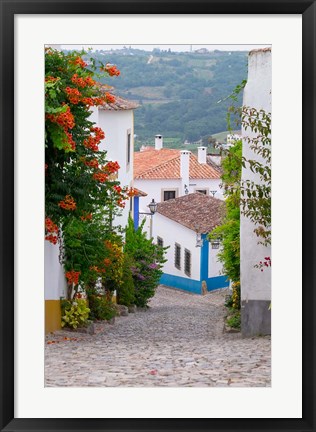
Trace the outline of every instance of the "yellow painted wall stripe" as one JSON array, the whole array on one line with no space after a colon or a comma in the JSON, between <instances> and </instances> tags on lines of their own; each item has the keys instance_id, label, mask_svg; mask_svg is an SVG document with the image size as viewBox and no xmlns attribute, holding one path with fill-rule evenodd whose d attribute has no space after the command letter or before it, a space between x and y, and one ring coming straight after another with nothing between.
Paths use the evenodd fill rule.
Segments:
<instances>
[{"instance_id":1,"label":"yellow painted wall stripe","mask_svg":"<svg viewBox=\"0 0 316 432\"><path fill-rule=\"evenodd\" d=\"M45 334L56 331L61 329L61 315L60 300L45 300Z\"/></svg>"}]
</instances>

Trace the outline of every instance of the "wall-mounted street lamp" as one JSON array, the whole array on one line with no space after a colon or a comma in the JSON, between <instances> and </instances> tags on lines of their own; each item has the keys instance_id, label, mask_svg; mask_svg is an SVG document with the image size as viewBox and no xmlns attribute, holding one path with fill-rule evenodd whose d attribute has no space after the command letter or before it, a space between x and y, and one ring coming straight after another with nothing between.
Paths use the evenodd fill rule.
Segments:
<instances>
[{"instance_id":1,"label":"wall-mounted street lamp","mask_svg":"<svg viewBox=\"0 0 316 432\"><path fill-rule=\"evenodd\" d=\"M154 237L153 236L153 215L156 213L157 209L157 203L156 203L153 198L152 200L148 206L150 210L150 238Z\"/></svg>"},{"instance_id":2,"label":"wall-mounted street lamp","mask_svg":"<svg viewBox=\"0 0 316 432\"><path fill-rule=\"evenodd\" d=\"M150 210L152 216L153 215L156 213L157 209L157 204L154 200L153 198L152 200L148 206Z\"/></svg>"},{"instance_id":3,"label":"wall-mounted street lamp","mask_svg":"<svg viewBox=\"0 0 316 432\"><path fill-rule=\"evenodd\" d=\"M150 238L152 238L152 233L153 219L153 215L156 213L158 204L152 198L152 200L148 206L150 211L149 213L145 212L139 212L139 217L142 215L146 216L150 216Z\"/></svg>"},{"instance_id":4,"label":"wall-mounted street lamp","mask_svg":"<svg viewBox=\"0 0 316 432\"><path fill-rule=\"evenodd\" d=\"M219 249L220 243L220 239L214 239L210 241L212 249Z\"/></svg>"},{"instance_id":5,"label":"wall-mounted street lamp","mask_svg":"<svg viewBox=\"0 0 316 432\"><path fill-rule=\"evenodd\" d=\"M212 190L211 189L210 194L212 194L213 198L217 192L217 190Z\"/></svg>"},{"instance_id":6,"label":"wall-mounted street lamp","mask_svg":"<svg viewBox=\"0 0 316 432\"><path fill-rule=\"evenodd\" d=\"M203 239L201 233L198 233L197 231L196 236L196 245L194 246L198 247L202 247L203 245Z\"/></svg>"}]
</instances>

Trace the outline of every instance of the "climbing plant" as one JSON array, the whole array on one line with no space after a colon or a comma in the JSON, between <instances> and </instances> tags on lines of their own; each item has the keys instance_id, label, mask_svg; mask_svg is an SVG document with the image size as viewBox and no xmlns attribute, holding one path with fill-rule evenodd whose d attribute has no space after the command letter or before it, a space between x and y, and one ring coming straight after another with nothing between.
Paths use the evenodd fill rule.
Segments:
<instances>
[{"instance_id":1,"label":"climbing plant","mask_svg":"<svg viewBox=\"0 0 316 432\"><path fill-rule=\"evenodd\" d=\"M91 109L105 103L115 103L115 97L106 86L100 86L96 80L100 75L117 76L121 73L112 65L96 64L94 60L83 61L84 52L71 52L67 54L48 48L45 53L45 227L45 239L51 243L60 245L60 258L64 266L69 288L68 297L79 285L84 286L95 282L98 278L105 279L104 274L114 273L109 242L117 241L120 243L118 230L113 228L112 219L121 212L126 200L133 195L133 191L121 186L116 179L119 168L118 162L107 161L106 152L99 150L99 144L105 137L105 132L90 120Z\"/></svg>"},{"instance_id":2,"label":"climbing plant","mask_svg":"<svg viewBox=\"0 0 316 432\"><path fill-rule=\"evenodd\" d=\"M209 236L211 240L217 238L221 238L221 248L218 253L218 259L222 262L224 273L235 283L239 282L240 278L240 188L242 161L242 143L239 139L232 148L228 150L222 162L223 174L222 172L223 192L225 197L226 211L223 223L212 231Z\"/></svg>"}]
</instances>

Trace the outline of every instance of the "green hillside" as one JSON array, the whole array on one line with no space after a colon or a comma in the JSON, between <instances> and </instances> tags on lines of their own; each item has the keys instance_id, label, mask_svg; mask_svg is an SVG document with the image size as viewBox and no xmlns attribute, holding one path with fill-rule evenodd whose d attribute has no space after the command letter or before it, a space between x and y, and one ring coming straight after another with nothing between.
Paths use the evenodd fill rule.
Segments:
<instances>
[{"instance_id":1,"label":"green hillside","mask_svg":"<svg viewBox=\"0 0 316 432\"><path fill-rule=\"evenodd\" d=\"M198 141L203 137L213 135L227 129L226 114L230 101L226 100L219 103L218 101L226 98L240 82L247 77L247 52L240 52L210 51L205 53L160 51L156 49L152 52L128 48L119 50L93 53L93 56L103 62L116 64L121 72L120 76L106 80L106 83L114 86L118 94L128 99L138 101L140 106L135 112L135 130L137 147L144 143L153 142L154 135L163 134L167 146L176 144L181 146L185 140L191 142Z\"/></svg>"}]
</instances>

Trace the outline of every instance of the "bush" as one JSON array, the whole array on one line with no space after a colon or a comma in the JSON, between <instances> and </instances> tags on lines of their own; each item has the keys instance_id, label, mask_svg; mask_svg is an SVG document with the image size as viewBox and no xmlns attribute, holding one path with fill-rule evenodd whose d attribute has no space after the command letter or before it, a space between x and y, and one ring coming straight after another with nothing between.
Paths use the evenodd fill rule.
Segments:
<instances>
[{"instance_id":1,"label":"bush","mask_svg":"<svg viewBox=\"0 0 316 432\"><path fill-rule=\"evenodd\" d=\"M233 328L240 329L241 325L241 316L239 311L232 316L227 319L227 321L226 321L228 326Z\"/></svg>"},{"instance_id":2,"label":"bush","mask_svg":"<svg viewBox=\"0 0 316 432\"><path fill-rule=\"evenodd\" d=\"M82 327L87 324L90 310L87 305L86 300L82 299L77 299L72 301L66 300L61 301L62 316L61 327L69 327L75 329L78 327Z\"/></svg>"},{"instance_id":3,"label":"bush","mask_svg":"<svg viewBox=\"0 0 316 432\"><path fill-rule=\"evenodd\" d=\"M121 284L117 287L117 303L122 305L129 306L135 303L135 290L133 276L131 269L132 265L132 259L125 252L124 256L122 272L122 280Z\"/></svg>"},{"instance_id":4,"label":"bush","mask_svg":"<svg viewBox=\"0 0 316 432\"><path fill-rule=\"evenodd\" d=\"M93 294L88 296L90 310L89 319L93 321L98 320L109 320L117 315L116 309L114 304L110 301L103 295Z\"/></svg>"},{"instance_id":5,"label":"bush","mask_svg":"<svg viewBox=\"0 0 316 432\"><path fill-rule=\"evenodd\" d=\"M133 220L130 217L126 232L126 239L124 251L126 253L130 256L133 262L131 269L135 288L135 304L140 307L146 307L150 298L154 296L156 287L158 286L162 271L163 264L166 260L164 259L165 249L162 247L153 243L152 239L147 239L146 235L143 231L144 221L136 231L134 228Z\"/></svg>"}]
</instances>

